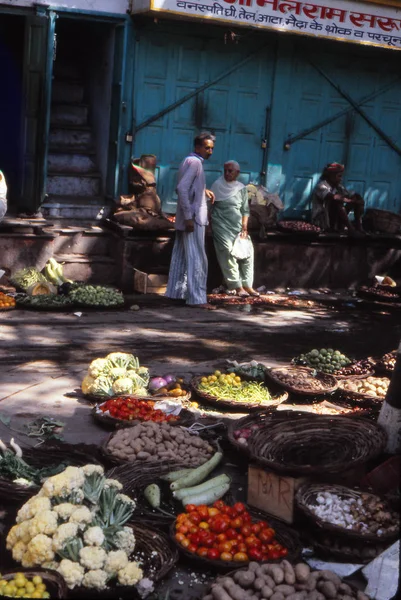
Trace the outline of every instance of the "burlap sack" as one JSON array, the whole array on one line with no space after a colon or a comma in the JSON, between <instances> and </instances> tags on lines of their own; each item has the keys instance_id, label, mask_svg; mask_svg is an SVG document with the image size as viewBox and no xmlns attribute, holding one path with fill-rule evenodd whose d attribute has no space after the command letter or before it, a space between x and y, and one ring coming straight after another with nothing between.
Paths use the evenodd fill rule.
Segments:
<instances>
[{"instance_id":1,"label":"burlap sack","mask_svg":"<svg viewBox=\"0 0 401 600\"><path fill-rule=\"evenodd\" d=\"M147 230L151 231L160 230L174 229L174 224L169 221L168 219L161 215L153 215L143 208L135 208L131 210L123 210L114 214L113 219L119 223L133 228L139 230Z\"/></svg>"}]
</instances>

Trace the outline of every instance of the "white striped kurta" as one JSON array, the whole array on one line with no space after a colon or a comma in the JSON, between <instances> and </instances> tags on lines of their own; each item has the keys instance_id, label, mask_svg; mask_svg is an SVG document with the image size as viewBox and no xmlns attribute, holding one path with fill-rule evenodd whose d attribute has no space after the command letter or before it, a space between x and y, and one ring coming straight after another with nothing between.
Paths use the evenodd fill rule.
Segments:
<instances>
[{"instance_id":1,"label":"white striped kurta","mask_svg":"<svg viewBox=\"0 0 401 600\"><path fill-rule=\"evenodd\" d=\"M189 233L185 231L176 230L176 234L170 267L166 296L175 299L185 299L187 304L203 304L207 303L207 279L208 263L205 248L205 226L195 223L193 232Z\"/></svg>"}]
</instances>

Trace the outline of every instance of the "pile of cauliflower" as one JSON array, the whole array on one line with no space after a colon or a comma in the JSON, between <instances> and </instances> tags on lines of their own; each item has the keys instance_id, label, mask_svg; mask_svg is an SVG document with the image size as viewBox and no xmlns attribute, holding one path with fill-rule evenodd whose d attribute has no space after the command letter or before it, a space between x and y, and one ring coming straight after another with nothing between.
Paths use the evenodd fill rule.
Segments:
<instances>
[{"instance_id":1,"label":"pile of cauliflower","mask_svg":"<svg viewBox=\"0 0 401 600\"><path fill-rule=\"evenodd\" d=\"M118 352L114 352L103 358L94 359L89 366L87 374L82 382L81 388L83 393L87 395L89 394L100 397L110 397L117 394L129 394L133 393L139 396L144 396L148 395L147 386L149 382L149 372L147 368L140 366L138 358L131 354Z\"/></svg>"},{"instance_id":2,"label":"pile of cauliflower","mask_svg":"<svg viewBox=\"0 0 401 600\"><path fill-rule=\"evenodd\" d=\"M135 547L135 537L130 527L123 526L131 516L135 508L135 501L121 493L122 485L115 479L106 479L102 466L89 464L82 467L68 467L59 474L48 478L42 486L38 494L30 498L18 512L15 525L10 529L7 538L7 549L11 550L13 558L27 568L38 566L55 570L62 575L70 589L79 586L101 590L105 588L110 580L116 580L119 584L130 586L137 584L143 577L143 573L137 562L131 562L129 558Z\"/></svg>"}]
</instances>

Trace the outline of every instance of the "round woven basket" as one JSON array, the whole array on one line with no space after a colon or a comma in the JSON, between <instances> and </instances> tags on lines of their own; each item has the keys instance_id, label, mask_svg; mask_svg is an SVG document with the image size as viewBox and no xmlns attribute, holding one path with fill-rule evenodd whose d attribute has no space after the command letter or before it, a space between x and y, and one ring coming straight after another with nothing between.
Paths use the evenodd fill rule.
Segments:
<instances>
[{"instance_id":1,"label":"round woven basket","mask_svg":"<svg viewBox=\"0 0 401 600\"><path fill-rule=\"evenodd\" d=\"M254 521L259 520L264 520L268 522L269 526L275 530L275 537L278 543L287 548L288 552L286 559L290 561L296 561L300 556L302 548L299 537L296 531L279 521L260 511L247 507L248 512L250 513ZM237 562L233 561L229 562L218 560L212 560L190 552L178 543L175 538L175 521L170 528L170 538L182 556L189 561L212 570L225 571L229 571L235 568L246 567L250 561L246 562ZM278 563L283 559L265 561L263 562Z\"/></svg>"},{"instance_id":2,"label":"round woven basket","mask_svg":"<svg viewBox=\"0 0 401 600\"><path fill-rule=\"evenodd\" d=\"M331 473L338 473L360 465L379 454L384 450L387 439L385 431L377 424L367 419L343 416L311 415L304 413L289 419L266 424L249 439L249 448L251 457L259 463L268 468L281 472L299 475L315 475Z\"/></svg>"},{"instance_id":3,"label":"round woven basket","mask_svg":"<svg viewBox=\"0 0 401 600\"><path fill-rule=\"evenodd\" d=\"M92 418L103 426L109 429L114 429L124 427L131 427L139 423L145 422L139 419L128 421L130 420L119 419L97 410L98 404L91 410ZM195 421L194 417L187 409L182 409L180 413L175 421L169 421L169 425L188 426Z\"/></svg>"},{"instance_id":4,"label":"round woven basket","mask_svg":"<svg viewBox=\"0 0 401 600\"><path fill-rule=\"evenodd\" d=\"M338 396L344 396L350 400L356 400L356 405L369 407L378 405L381 406L384 400L384 397L374 396L362 393L350 391L345 389L341 386L341 382L347 380L351 379L356 379L361 380L366 379L367 375L362 377L354 378L347 377L339 380L338 385Z\"/></svg>"},{"instance_id":5,"label":"round woven basket","mask_svg":"<svg viewBox=\"0 0 401 600\"><path fill-rule=\"evenodd\" d=\"M159 531L141 523L132 521L125 525L132 529L136 539L136 545L134 553L131 555L130 560L139 561L145 577L156 583L165 577L178 561L178 553L171 545L167 536ZM77 587L68 591L68 598L79 600L83 598L98 600L114 599L140 600L141 596L135 586L123 586L112 583L109 588L102 590L96 590L92 588Z\"/></svg>"},{"instance_id":6,"label":"round woven basket","mask_svg":"<svg viewBox=\"0 0 401 600\"><path fill-rule=\"evenodd\" d=\"M318 504L316 499L319 494L323 492L329 492L338 496L345 500L353 499L358 500L364 497L373 499L378 497L376 495L358 490L354 490L340 485L316 484L303 484L298 490L296 494L296 503L298 507L309 520L322 529L335 533L342 536L356 539L369 541L373 543L382 543L389 542L398 538L399 534L398 528L395 532L380 535L369 533L363 533L349 529L340 525L336 525L324 520L316 515L309 507L311 505L315 506Z\"/></svg>"},{"instance_id":7,"label":"round woven basket","mask_svg":"<svg viewBox=\"0 0 401 600\"><path fill-rule=\"evenodd\" d=\"M338 385L336 378L332 375L321 372L317 372L310 368L304 367L291 366L289 367L269 368L266 375L274 382L288 391L298 395L313 396L322 396L332 394L337 389ZM318 380L322 386L322 390L308 389L295 387L282 381L282 380L277 374L284 371L291 373L303 373L311 377L311 379Z\"/></svg>"},{"instance_id":8,"label":"round woven basket","mask_svg":"<svg viewBox=\"0 0 401 600\"><path fill-rule=\"evenodd\" d=\"M362 564L366 564L371 561L388 547L389 543L378 544L374 543L370 543L366 540L360 540L333 535L331 532L319 530L318 528L310 528L307 533L303 536L307 545L312 546L316 555L325 559L349 563Z\"/></svg>"},{"instance_id":9,"label":"round woven basket","mask_svg":"<svg viewBox=\"0 0 401 600\"><path fill-rule=\"evenodd\" d=\"M292 220L286 221L285 220L277 222L276 226L279 231L286 233L303 237L317 238L320 234L322 232L321 229L316 226L312 226L317 228L317 230L299 230L292 228L291 224L299 221L290 221ZM286 225L286 223L289 224L290 225Z\"/></svg>"},{"instance_id":10,"label":"round woven basket","mask_svg":"<svg viewBox=\"0 0 401 600\"><path fill-rule=\"evenodd\" d=\"M64 462L68 465L77 466L82 466L89 463L101 464L101 454L97 446L84 444L79 444L73 445L54 441L46 443L37 448L23 448L23 460L30 466L38 468L50 467ZM19 505L38 492L40 486L34 485L30 486L26 486L15 483L11 480L2 477L0 480L0 499L7 503L14 502Z\"/></svg>"},{"instance_id":11,"label":"round woven basket","mask_svg":"<svg viewBox=\"0 0 401 600\"><path fill-rule=\"evenodd\" d=\"M365 211L364 224L366 219L367 226L370 230L382 233L386 233L395 234L399 232L401 227L401 216L393 212L380 209L369 208Z\"/></svg>"},{"instance_id":12,"label":"round woven basket","mask_svg":"<svg viewBox=\"0 0 401 600\"><path fill-rule=\"evenodd\" d=\"M232 409L235 408L241 409L245 408L249 410L255 410L259 411L277 406L288 399L288 392L283 392L273 397L271 401L265 403L245 402L227 399L220 399L199 389L199 384L202 377L198 376L193 378L191 382L192 390L201 398L210 404L228 407Z\"/></svg>"},{"instance_id":13,"label":"round woven basket","mask_svg":"<svg viewBox=\"0 0 401 600\"><path fill-rule=\"evenodd\" d=\"M356 292L357 296L363 299L371 300L380 302L401 303L401 296L398 294L387 295L379 290L375 292L369 289L359 288Z\"/></svg>"},{"instance_id":14,"label":"round woven basket","mask_svg":"<svg viewBox=\"0 0 401 600\"><path fill-rule=\"evenodd\" d=\"M36 567L38 568L24 568L20 567L14 571L2 572L1 578L7 581L12 580L17 573L23 573L27 579L31 579L35 576L40 576L46 586L46 588L50 595L50 598L65 599L68 597L68 588L64 579L57 571Z\"/></svg>"}]
</instances>

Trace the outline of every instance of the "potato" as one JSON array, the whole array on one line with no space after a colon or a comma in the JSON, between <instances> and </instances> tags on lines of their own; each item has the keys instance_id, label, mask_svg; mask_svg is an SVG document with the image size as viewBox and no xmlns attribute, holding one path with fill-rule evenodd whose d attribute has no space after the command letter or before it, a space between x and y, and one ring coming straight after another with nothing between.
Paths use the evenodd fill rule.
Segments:
<instances>
[{"instance_id":1,"label":"potato","mask_svg":"<svg viewBox=\"0 0 401 600\"><path fill-rule=\"evenodd\" d=\"M310 592L307 597L307 600L325 600L325 596L323 594L316 590L314 590Z\"/></svg>"},{"instance_id":2,"label":"potato","mask_svg":"<svg viewBox=\"0 0 401 600\"><path fill-rule=\"evenodd\" d=\"M257 572L255 571L259 568L259 564L257 562L253 561L250 561L248 565L248 571L250 571Z\"/></svg>"},{"instance_id":3,"label":"potato","mask_svg":"<svg viewBox=\"0 0 401 600\"><path fill-rule=\"evenodd\" d=\"M261 590L262 598L267 599L269 599L273 594L273 589L266 585L264 585Z\"/></svg>"},{"instance_id":4,"label":"potato","mask_svg":"<svg viewBox=\"0 0 401 600\"><path fill-rule=\"evenodd\" d=\"M282 560L281 565L284 569L284 580L286 584L290 585L294 585L296 578L294 569L290 563L286 560Z\"/></svg>"},{"instance_id":5,"label":"potato","mask_svg":"<svg viewBox=\"0 0 401 600\"><path fill-rule=\"evenodd\" d=\"M363 592L359 590L358 589L356 596L357 600L369 600L369 597Z\"/></svg>"},{"instance_id":6,"label":"potato","mask_svg":"<svg viewBox=\"0 0 401 600\"><path fill-rule=\"evenodd\" d=\"M237 583L242 587L246 589L252 586L252 583L256 590L257 589L256 584L257 578L255 581L255 573L252 571L240 571L235 574L234 578ZM263 582L264 584L264 579Z\"/></svg>"},{"instance_id":7,"label":"potato","mask_svg":"<svg viewBox=\"0 0 401 600\"><path fill-rule=\"evenodd\" d=\"M285 596L295 593L295 589L293 586L285 584L280 584L275 587L275 592L279 592L283 594Z\"/></svg>"},{"instance_id":8,"label":"potato","mask_svg":"<svg viewBox=\"0 0 401 600\"><path fill-rule=\"evenodd\" d=\"M221 585L212 585L212 596L214 600L233 600L230 594L227 593Z\"/></svg>"},{"instance_id":9,"label":"potato","mask_svg":"<svg viewBox=\"0 0 401 600\"><path fill-rule=\"evenodd\" d=\"M351 595L352 595L352 589L348 584L344 583L340 583L339 587L337 591L340 593Z\"/></svg>"},{"instance_id":10,"label":"potato","mask_svg":"<svg viewBox=\"0 0 401 600\"><path fill-rule=\"evenodd\" d=\"M341 583L341 579L338 575L333 572L329 570L321 570L320 573L320 577L324 579L324 580L331 581L336 587L337 588Z\"/></svg>"},{"instance_id":11,"label":"potato","mask_svg":"<svg viewBox=\"0 0 401 600\"><path fill-rule=\"evenodd\" d=\"M303 600L307 597L307 593L306 591L302 591L300 592L296 592L286 597L286 600Z\"/></svg>"},{"instance_id":12,"label":"potato","mask_svg":"<svg viewBox=\"0 0 401 600\"><path fill-rule=\"evenodd\" d=\"M265 565L264 568L264 572L272 576L276 584L280 584L283 583L284 579L284 570L280 567L277 565Z\"/></svg>"},{"instance_id":13,"label":"potato","mask_svg":"<svg viewBox=\"0 0 401 600\"><path fill-rule=\"evenodd\" d=\"M317 586L319 590L327 599L331 599L336 598L337 592L336 587L334 583L330 581L323 581L319 582Z\"/></svg>"},{"instance_id":14,"label":"potato","mask_svg":"<svg viewBox=\"0 0 401 600\"><path fill-rule=\"evenodd\" d=\"M137 458L140 460L145 460L151 456L148 452L141 451L137 453Z\"/></svg>"},{"instance_id":15,"label":"potato","mask_svg":"<svg viewBox=\"0 0 401 600\"><path fill-rule=\"evenodd\" d=\"M310 568L307 564L301 563L297 563L294 568L296 580L301 583L305 583L308 579L310 574Z\"/></svg>"},{"instance_id":16,"label":"potato","mask_svg":"<svg viewBox=\"0 0 401 600\"><path fill-rule=\"evenodd\" d=\"M279 592L274 592L272 596L271 595L270 600L284 600L285 598L283 594Z\"/></svg>"},{"instance_id":17,"label":"potato","mask_svg":"<svg viewBox=\"0 0 401 600\"><path fill-rule=\"evenodd\" d=\"M253 585L254 589L259 591L260 590L266 585L266 582L264 576L259 576L261 577L258 577L254 580Z\"/></svg>"}]
</instances>

